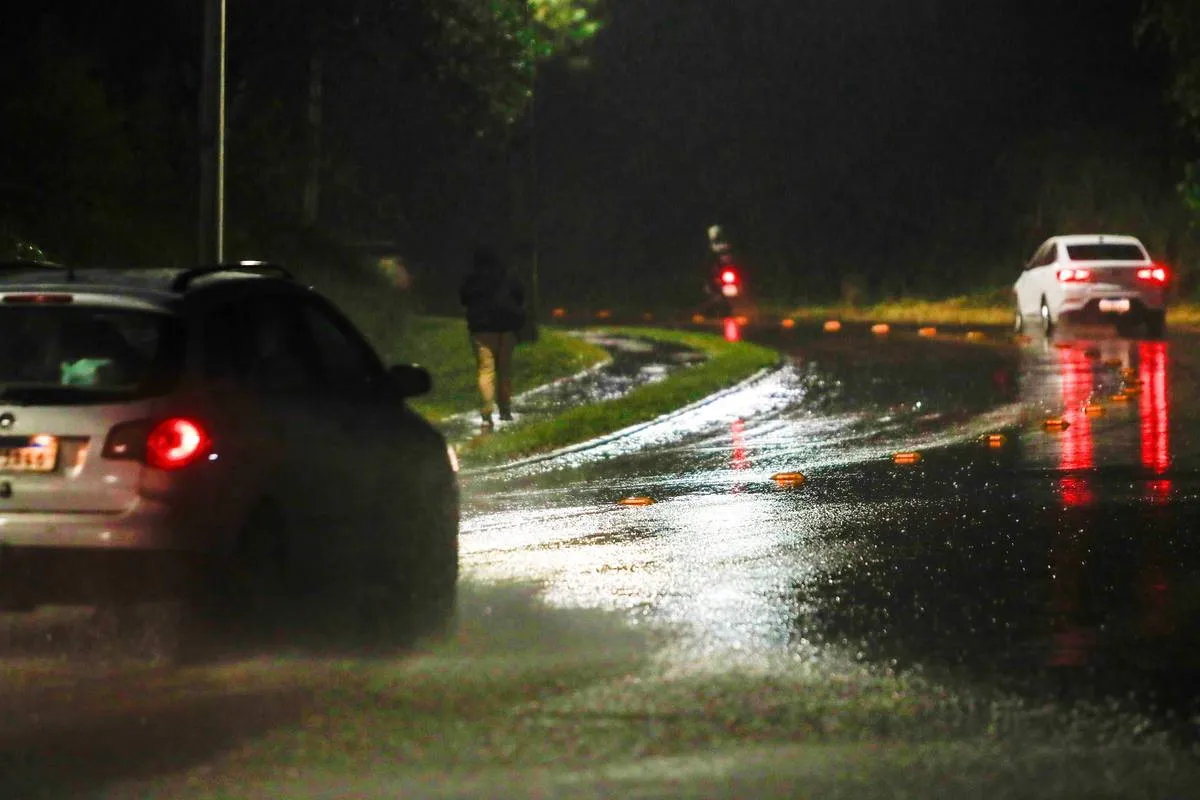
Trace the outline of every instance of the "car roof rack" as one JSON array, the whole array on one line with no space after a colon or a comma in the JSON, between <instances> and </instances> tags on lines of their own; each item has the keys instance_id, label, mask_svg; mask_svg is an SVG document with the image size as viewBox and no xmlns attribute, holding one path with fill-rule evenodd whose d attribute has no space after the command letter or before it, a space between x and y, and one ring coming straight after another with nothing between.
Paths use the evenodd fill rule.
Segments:
<instances>
[{"instance_id":1,"label":"car roof rack","mask_svg":"<svg viewBox=\"0 0 1200 800\"><path fill-rule=\"evenodd\" d=\"M295 279L292 273L282 266L266 262L246 261L202 266L187 269L175 276L169 287L172 292L184 292L193 281L208 275L227 272L243 273L284 279L290 281Z\"/></svg>"}]
</instances>

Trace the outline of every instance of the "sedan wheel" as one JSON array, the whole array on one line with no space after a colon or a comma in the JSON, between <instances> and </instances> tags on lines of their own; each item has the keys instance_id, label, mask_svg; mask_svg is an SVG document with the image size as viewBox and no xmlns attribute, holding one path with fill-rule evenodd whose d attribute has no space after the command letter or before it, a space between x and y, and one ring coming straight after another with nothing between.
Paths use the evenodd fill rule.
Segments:
<instances>
[{"instance_id":1,"label":"sedan wheel","mask_svg":"<svg viewBox=\"0 0 1200 800\"><path fill-rule=\"evenodd\" d=\"M1044 299L1040 307L1039 311L1041 322L1041 327L1044 334L1048 336L1052 334L1055 326L1051 316L1050 310Z\"/></svg>"}]
</instances>

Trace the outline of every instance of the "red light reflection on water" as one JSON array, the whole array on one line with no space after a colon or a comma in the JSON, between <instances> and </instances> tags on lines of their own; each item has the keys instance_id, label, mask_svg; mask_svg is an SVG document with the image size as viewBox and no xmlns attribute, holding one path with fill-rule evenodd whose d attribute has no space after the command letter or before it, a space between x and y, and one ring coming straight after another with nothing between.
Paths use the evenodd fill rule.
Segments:
<instances>
[{"instance_id":1,"label":"red light reflection on water","mask_svg":"<svg viewBox=\"0 0 1200 800\"><path fill-rule=\"evenodd\" d=\"M751 464L749 460L745 444L744 432L745 428L744 420L738 419L731 424L731 431L733 448L731 458L731 468L735 470L744 470L750 468Z\"/></svg>"},{"instance_id":2,"label":"red light reflection on water","mask_svg":"<svg viewBox=\"0 0 1200 800\"><path fill-rule=\"evenodd\" d=\"M1093 376L1091 363L1083 351L1075 348L1059 350L1061 382L1061 399L1070 425L1061 435L1060 469L1067 471L1077 471L1090 469L1095 465L1094 445L1090 418L1081 411L1093 393ZM1064 506L1071 507L1089 504L1095 500L1087 477L1079 475L1066 475L1060 479L1060 493Z\"/></svg>"},{"instance_id":3,"label":"red light reflection on water","mask_svg":"<svg viewBox=\"0 0 1200 800\"><path fill-rule=\"evenodd\" d=\"M724 337L728 342L733 342L739 341L741 337L740 332L740 327L734 317L726 317L723 322L724 332Z\"/></svg>"},{"instance_id":4,"label":"red light reflection on water","mask_svg":"<svg viewBox=\"0 0 1200 800\"><path fill-rule=\"evenodd\" d=\"M1167 386L1167 358L1166 343L1161 341L1143 341L1138 345L1139 359L1138 375L1141 382L1141 393L1139 397L1139 413L1141 425L1141 461L1143 466L1157 474L1161 474L1167 471L1170 461L1168 397Z\"/></svg>"}]
</instances>

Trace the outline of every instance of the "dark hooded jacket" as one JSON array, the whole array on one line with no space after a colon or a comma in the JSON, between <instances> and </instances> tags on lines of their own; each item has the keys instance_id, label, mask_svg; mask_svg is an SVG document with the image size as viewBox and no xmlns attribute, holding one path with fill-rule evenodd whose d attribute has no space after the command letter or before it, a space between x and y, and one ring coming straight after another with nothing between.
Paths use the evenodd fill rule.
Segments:
<instances>
[{"instance_id":1,"label":"dark hooded jacket","mask_svg":"<svg viewBox=\"0 0 1200 800\"><path fill-rule=\"evenodd\" d=\"M525 301L523 288L514 274L497 258L487 253L477 253L472 268L463 281L459 293L460 302L466 309L468 328L473 333L518 332L525 324Z\"/></svg>"}]
</instances>

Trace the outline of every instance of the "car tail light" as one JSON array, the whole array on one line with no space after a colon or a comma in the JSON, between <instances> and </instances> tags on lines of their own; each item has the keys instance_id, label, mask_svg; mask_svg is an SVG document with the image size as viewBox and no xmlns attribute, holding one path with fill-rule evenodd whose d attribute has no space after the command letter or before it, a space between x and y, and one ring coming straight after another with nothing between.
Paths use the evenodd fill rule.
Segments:
<instances>
[{"instance_id":1,"label":"car tail light","mask_svg":"<svg viewBox=\"0 0 1200 800\"><path fill-rule=\"evenodd\" d=\"M736 271L732 269L724 269L721 274L721 280L724 285L735 285L738 281L738 276Z\"/></svg>"},{"instance_id":2,"label":"car tail light","mask_svg":"<svg viewBox=\"0 0 1200 800\"><path fill-rule=\"evenodd\" d=\"M1091 280L1091 271L1087 269L1075 268L1064 268L1057 271L1057 280L1061 283L1085 282Z\"/></svg>"},{"instance_id":3,"label":"car tail light","mask_svg":"<svg viewBox=\"0 0 1200 800\"><path fill-rule=\"evenodd\" d=\"M1168 274L1166 268L1159 266L1139 268L1137 272L1137 277L1141 280L1161 285L1166 283L1168 279Z\"/></svg>"},{"instance_id":4,"label":"car tail light","mask_svg":"<svg viewBox=\"0 0 1200 800\"><path fill-rule=\"evenodd\" d=\"M146 420L124 423L114 427L107 438L102 454L106 458L120 460L138 460L152 467L167 470L179 469L192 463L206 454L211 446L211 441L203 426L193 420L181 417L173 417L156 423Z\"/></svg>"}]
</instances>

